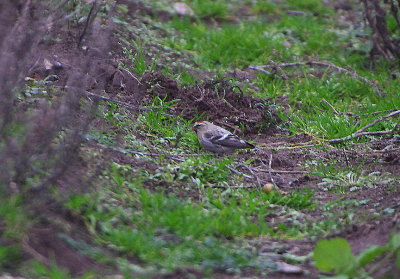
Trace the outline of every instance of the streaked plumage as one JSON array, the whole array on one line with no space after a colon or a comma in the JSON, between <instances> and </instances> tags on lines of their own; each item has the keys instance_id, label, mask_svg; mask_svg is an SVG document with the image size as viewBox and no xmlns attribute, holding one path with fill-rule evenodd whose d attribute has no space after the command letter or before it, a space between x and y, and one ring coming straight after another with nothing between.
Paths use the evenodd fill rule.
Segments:
<instances>
[{"instance_id":1,"label":"streaked plumage","mask_svg":"<svg viewBox=\"0 0 400 279\"><path fill-rule=\"evenodd\" d=\"M226 130L209 122L205 121L199 121L195 123L194 128L197 133L199 142L202 147L209 151L216 153L233 153L236 149L255 148L255 146L241 139L237 136Z\"/></svg>"}]
</instances>

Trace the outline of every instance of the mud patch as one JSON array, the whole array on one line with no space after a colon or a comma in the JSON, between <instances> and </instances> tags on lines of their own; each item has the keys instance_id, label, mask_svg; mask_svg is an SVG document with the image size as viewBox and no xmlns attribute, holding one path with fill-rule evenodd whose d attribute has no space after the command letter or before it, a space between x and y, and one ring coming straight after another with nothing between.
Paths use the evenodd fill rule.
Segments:
<instances>
[{"instance_id":1,"label":"mud patch","mask_svg":"<svg viewBox=\"0 0 400 279\"><path fill-rule=\"evenodd\" d=\"M214 122L215 124L224 126L234 131L239 134L244 134L248 136L255 135L274 126L279 121L276 112L270 108L266 107L265 102L262 100L243 93L239 87L230 85L229 80L221 79L206 81L193 87L181 88L177 85L176 81L168 78L159 73L149 73L142 77L143 82L147 84L147 94L143 99L143 103L150 103L155 95L167 101L179 100L174 109L175 115L181 115L186 119L207 119Z\"/></svg>"}]
</instances>

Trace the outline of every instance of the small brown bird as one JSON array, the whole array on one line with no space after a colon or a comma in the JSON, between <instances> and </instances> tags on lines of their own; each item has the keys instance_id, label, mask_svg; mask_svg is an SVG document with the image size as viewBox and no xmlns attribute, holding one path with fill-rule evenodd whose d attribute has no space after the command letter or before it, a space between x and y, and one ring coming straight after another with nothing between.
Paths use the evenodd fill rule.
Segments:
<instances>
[{"instance_id":1,"label":"small brown bird","mask_svg":"<svg viewBox=\"0 0 400 279\"><path fill-rule=\"evenodd\" d=\"M226 153L233 153L236 149L255 148L255 146L241 139L237 136L226 130L209 122L205 121L199 121L194 124L194 129L197 133L198 139L201 146L207 150L212 152L221 154Z\"/></svg>"}]
</instances>

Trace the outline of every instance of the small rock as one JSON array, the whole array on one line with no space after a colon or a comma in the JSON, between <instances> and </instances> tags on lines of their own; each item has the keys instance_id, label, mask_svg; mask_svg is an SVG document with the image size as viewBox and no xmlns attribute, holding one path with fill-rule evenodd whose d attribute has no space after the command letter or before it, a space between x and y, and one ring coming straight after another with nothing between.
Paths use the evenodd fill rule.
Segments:
<instances>
[{"instance_id":1,"label":"small rock","mask_svg":"<svg viewBox=\"0 0 400 279\"><path fill-rule=\"evenodd\" d=\"M53 65L48 59L44 59L44 66L46 70L50 70L53 66Z\"/></svg>"},{"instance_id":2,"label":"small rock","mask_svg":"<svg viewBox=\"0 0 400 279\"><path fill-rule=\"evenodd\" d=\"M176 11L179 16L194 16L194 12L193 11L186 3L180 2L176 2L173 7L175 11Z\"/></svg>"},{"instance_id":3,"label":"small rock","mask_svg":"<svg viewBox=\"0 0 400 279\"><path fill-rule=\"evenodd\" d=\"M303 271L300 267L285 263L286 262L280 261L278 262L276 262L277 267L280 272L288 274L302 274L303 272Z\"/></svg>"},{"instance_id":4,"label":"small rock","mask_svg":"<svg viewBox=\"0 0 400 279\"><path fill-rule=\"evenodd\" d=\"M61 62L55 61L53 65L54 69L62 69L63 68L63 64Z\"/></svg>"}]
</instances>

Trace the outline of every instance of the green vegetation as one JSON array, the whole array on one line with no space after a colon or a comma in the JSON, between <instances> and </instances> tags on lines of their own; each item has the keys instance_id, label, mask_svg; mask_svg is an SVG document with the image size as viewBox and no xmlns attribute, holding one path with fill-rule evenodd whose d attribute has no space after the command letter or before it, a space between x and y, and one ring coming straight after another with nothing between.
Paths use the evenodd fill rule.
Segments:
<instances>
[{"instance_id":1,"label":"green vegetation","mask_svg":"<svg viewBox=\"0 0 400 279\"><path fill-rule=\"evenodd\" d=\"M320 10L323 5L318 1L288 1L280 10L272 9L271 13L280 15L266 24L266 15L259 15L256 19L244 21L240 24L222 23L210 29L208 23L177 18L165 25L179 31L178 35L174 34L167 39L167 46L179 51L188 51L194 55L194 61L205 69L217 69L224 72L232 68L245 68L250 65L268 65L273 61L283 63L309 60L314 61L328 61L338 66L354 71L372 81L375 80L381 85L385 84L385 98L376 95L375 89L360 80L343 73L339 73L329 68L313 68L309 66L282 68L283 72L273 72L269 75L260 74L254 81L258 88L250 91L261 98L269 97L274 100L277 96L288 96L291 106L290 113L281 115L282 119L288 122L287 128L296 133L306 132L321 139L339 138L351 134L366 124L372 122L375 117L372 112L394 109L400 107L400 84L391 78L391 69L396 65L385 62L377 68L375 74L370 70L373 66L366 56L360 56L353 48L342 48L344 44L356 45L366 44L365 40L350 27L346 30L330 17L313 16L312 12L331 13L326 7ZM370 128L374 131L393 128L396 122L392 119ZM290 9L309 10L309 14L302 16L289 14L281 15ZM257 0L254 9L263 5L275 6L278 4L264 4ZM324 99L339 113L335 113L324 103L320 102ZM360 116L360 120L354 117ZM354 125L356 120L358 125Z\"/></svg>"},{"instance_id":2,"label":"green vegetation","mask_svg":"<svg viewBox=\"0 0 400 279\"><path fill-rule=\"evenodd\" d=\"M151 63L146 62L146 58L144 56L142 46L140 40L135 43L137 50L136 54L133 54L133 53L132 49L129 50L124 47L123 50L125 56L130 60L133 65L131 68L132 71L140 76L147 72L153 72L155 68L157 62L157 58L158 54ZM124 64L120 61L120 67L125 68Z\"/></svg>"},{"instance_id":3,"label":"green vegetation","mask_svg":"<svg viewBox=\"0 0 400 279\"><path fill-rule=\"evenodd\" d=\"M317 242L314 252L314 258L317 268L324 272L333 272L337 275L335 276L325 278L341 278L345 279L350 278L370 278L371 274L385 267L385 264L392 260L395 260L397 268L400 268L400 234L394 234L391 237L387 245L383 246L376 245L367 247L367 248L356 256L352 254L350 246L346 240L342 238L335 238L328 240L321 240ZM371 268L366 269L367 265ZM386 255L383 257L379 257L382 255Z\"/></svg>"},{"instance_id":4,"label":"green vegetation","mask_svg":"<svg viewBox=\"0 0 400 279\"><path fill-rule=\"evenodd\" d=\"M167 194L163 192L154 192L142 186L143 174L138 174L134 181L129 178L132 171L131 166L121 166L114 164L112 173L105 173L104 178L110 177L109 185L103 185L95 193L86 195L79 194L73 197L66 205L76 214L83 215L91 232L95 235L98 242L104 244L126 256L136 256L148 264L158 266L170 270L175 268L200 264L207 268L226 268L235 270L243 266L253 266L258 256L245 248L240 247L240 237L248 236L267 235L285 237L296 237L300 231L307 227L296 222L292 227L280 223L276 228L268 226L265 222L265 214L278 211L280 204L287 214L295 216L295 209L300 210L310 208L316 205L312 202L313 193L303 191L286 197L274 192L267 194L260 190L252 191L236 189L218 190L209 187L205 188L201 181L208 177L194 178L199 184L191 187L198 187L198 201L182 200L172 194ZM228 243L225 239L234 239L239 243L235 245L232 241ZM193 164L197 169L202 167L197 164ZM208 170L207 175L214 174ZM183 179L182 175L178 175L179 179ZM181 168L180 172L187 172Z\"/></svg>"}]
</instances>

